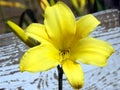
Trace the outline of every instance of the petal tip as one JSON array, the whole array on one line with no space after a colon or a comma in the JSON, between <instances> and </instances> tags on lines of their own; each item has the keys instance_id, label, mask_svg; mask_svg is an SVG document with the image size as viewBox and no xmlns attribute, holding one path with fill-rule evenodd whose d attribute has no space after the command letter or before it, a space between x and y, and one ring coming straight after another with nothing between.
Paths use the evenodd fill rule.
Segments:
<instances>
[{"instance_id":1,"label":"petal tip","mask_svg":"<svg viewBox=\"0 0 120 90\"><path fill-rule=\"evenodd\" d=\"M25 71L23 67L23 66L20 65L20 72L24 72Z\"/></svg>"},{"instance_id":2,"label":"petal tip","mask_svg":"<svg viewBox=\"0 0 120 90\"><path fill-rule=\"evenodd\" d=\"M85 81L81 82L82 83L74 86L73 87L75 90L80 89L84 86L84 82Z\"/></svg>"}]
</instances>

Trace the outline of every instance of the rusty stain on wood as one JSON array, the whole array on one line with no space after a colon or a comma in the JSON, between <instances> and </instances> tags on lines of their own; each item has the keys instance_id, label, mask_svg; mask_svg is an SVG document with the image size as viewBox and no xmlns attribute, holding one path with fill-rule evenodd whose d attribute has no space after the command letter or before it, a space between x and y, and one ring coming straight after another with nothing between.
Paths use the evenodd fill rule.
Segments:
<instances>
[{"instance_id":1,"label":"rusty stain on wood","mask_svg":"<svg viewBox=\"0 0 120 90\"><path fill-rule=\"evenodd\" d=\"M19 60L24 53L28 48L25 44L24 44L12 33L7 33L9 34L4 34L0 35L0 90L44 90L57 90L58 85L57 80L58 76L57 73L57 69L53 69L46 72L38 73L33 73L25 72L23 73L19 72ZM105 67L104 68L96 67L93 69L86 71L85 72L85 84L82 90L119 90L120 88L120 67L119 63L120 51L120 20L119 16L120 14L118 10L114 9L112 10L108 10L100 12L94 14L102 23L92 34L92 36L100 39L105 40L109 42L114 46L116 51L111 57L109 60L108 65ZM71 86L68 83L65 76L64 75L63 86L63 90L72 90Z\"/></svg>"}]
</instances>

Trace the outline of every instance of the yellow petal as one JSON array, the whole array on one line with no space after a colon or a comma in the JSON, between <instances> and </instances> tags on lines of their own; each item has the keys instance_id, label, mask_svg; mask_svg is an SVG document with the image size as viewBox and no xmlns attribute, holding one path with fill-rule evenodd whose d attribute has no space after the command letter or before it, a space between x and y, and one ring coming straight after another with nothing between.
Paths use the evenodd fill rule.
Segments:
<instances>
[{"instance_id":1,"label":"yellow petal","mask_svg":"<svg viewBox=\"0 0 120 90\"><path fill-rule=\"evenodd\" d=\"M57 48L62 49L69 47L71 42L76 30L76 25L75 18L72 12L64 3L60 2L58 2L58 3L50 7L47 7L45 11L45 21L44 21L46 29L47 29L48 34L50 38L53 42L53 43Z\"/></svg>"},{"instance_id":2,"label":"yellow petal","mask_svg":"<svg viewBox=\"0 0 120 90\"><path fill-rule=\"evenodd\" d=\"M41 38L42 39L48 40L48 36L46 31L44 25L37 23L33 23L29 25L26 29L26 34L27 34L32 37L41 42Z\"/></svg>"},{"instance_id":3,"label":"yellow petal","mask_svg":"<svg viewBox=\"0 0 120 90\"><path fill-rule=\"evenodd\" d=\"M41 45L31 48L25 53L20 62L20 70L23 71L36 72L45 71L55 67L59 64L59 51L53 47L50 43L46 42L42 43L41 44Z\"/></svg>"},{"instance_id":4,"label":"yellow petal","mask_svg":"<svg viewBox=\"0 0 120 90\"><path fill-rule=\"evenodd\" d=\"M41 44L39 42L30 36L29 36L25 33L23 29L13 22L8 20L7 23L8 25L15 34L26 44L31 47Z\"/></svg>"},{"instance_id":5,"label":"yellow petal","mask_svg":"<svg viewBox=\"0 0 120 90\"><path fill-rule=\"evenodd\" d=\"M78 60L82 62L83 63L87 64L91 64L99 66L105 66L107 64L107 60L114 51L113 47L108 43L101 40L98 40L94 38L85 38L79 41L79 42L75 44L71 50L71 53L72 57L76 58L76 60Z\"/></svg>"},{"instance_id":6,"label":"yellow petal","mask_svg":"<svg viewBox=\"0 0 120 90\"><path fill-rule=\"evenodd\" d=\"M82 69L80 65L80 64L74 62L70 60L65 60L62 65L63 70L66 76L69 81L69 82L74 89L79 89L83 86L84 82L84 77Z\"/></svg>"},{"instance_id":7,"label":"yellow petal","mask_svg":"<svg viewBox=\"0 0 120 90\"><path fill-rule=\"evenodd\" d=\"M77 21L76 32L76 36L78 39L81 38L87 37L97 26L98 25L101 23L91 14L89 14L87 15L82 17Z\"/></svg>"}]
</instances>

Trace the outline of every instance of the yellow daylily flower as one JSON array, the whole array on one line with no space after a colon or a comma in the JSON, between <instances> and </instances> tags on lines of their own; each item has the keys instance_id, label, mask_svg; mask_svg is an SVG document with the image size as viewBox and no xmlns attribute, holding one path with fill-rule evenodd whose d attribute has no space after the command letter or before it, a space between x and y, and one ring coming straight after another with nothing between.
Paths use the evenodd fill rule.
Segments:
<instances>
[{"instance_id":1,"label":"yellow daylily flower","mask_svg":"<svg viewBox=\"0 0 120 90\"><path fill-rule=\"evenodd\" d=\"M82 17L78 20L76 22L76 19L69 7L65 5L65 4L61 2L57 2L55 5L47 7L45 10L45 16L44 25L36 23L29 25L25 31L26 35L30 36L35 39L39 41L41 44L31 48L26 52L20 61L20 69L21 71L38 72L45 71L55 67L59 65L61 65L64 72L69 82L73 88L77 89L81 88L84 84L84 76L82 68L79 62L81 62L85 64L90 64L100 66L104 66L107 64L107 60L109 57L114 51L113 47L108 43L104 41L100 40L90 37L88 37L89 35L100 23L93 15L89 14ZM9 23L7 25L11 26ZM17 29L12 28L15 30Z\"/></svg>"}]
</instances>

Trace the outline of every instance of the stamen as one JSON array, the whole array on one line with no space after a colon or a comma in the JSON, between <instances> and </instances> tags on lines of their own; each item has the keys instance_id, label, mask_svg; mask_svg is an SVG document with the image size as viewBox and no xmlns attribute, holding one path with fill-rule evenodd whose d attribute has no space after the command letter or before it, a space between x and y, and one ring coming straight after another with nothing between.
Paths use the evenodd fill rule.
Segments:
<instances>
[{"instance_id":1,"label":"stamen","mask_svg":"<svg viewBox=\"0 0 120 90\"><path fill-rule=\"evenodd\" d=\"M70 52L69 48L68 50L61 50L62 55L66 55L65 54Z\"/></svg>"},{"instance_id":2,"label":"stamen","mask_svg":"<svg viewBox=\"0 0 120 90\"><path fill-rule=\"evenodd\" d=\"M60 62L61 62L69 58L69 54L70 50L68 49L66 50L60 50L60 53L59 54L61 58L60 57Z\"/></svg>"}]
</instances>

